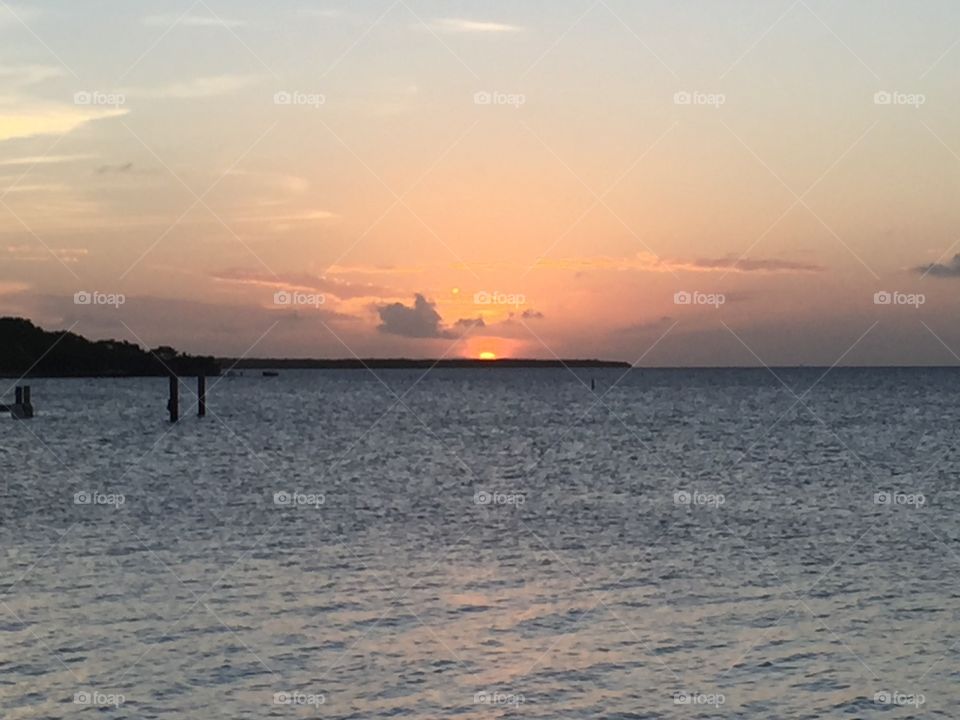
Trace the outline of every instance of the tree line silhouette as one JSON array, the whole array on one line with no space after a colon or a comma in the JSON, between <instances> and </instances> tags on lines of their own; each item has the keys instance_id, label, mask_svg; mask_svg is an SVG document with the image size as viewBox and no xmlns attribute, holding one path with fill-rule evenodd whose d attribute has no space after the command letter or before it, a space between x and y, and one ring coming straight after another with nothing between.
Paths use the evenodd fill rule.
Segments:
<instances>
[{"instance_id":1,"label":"tree line silhouette","mask_svg":"<svg viewBox=\"0 0 960 720\"><path fill-rule=\"evenodd\" d=\"M24 318L0 317L0 375L18 377L26 376L43 377L98 377L165 376L173 372L179 375L220 375L220 363L212 356L194 356L183 354L165 345L148 352L132 342L113 340L92 341L69 331L46 331Z\"/></svg>"}]
</instances>

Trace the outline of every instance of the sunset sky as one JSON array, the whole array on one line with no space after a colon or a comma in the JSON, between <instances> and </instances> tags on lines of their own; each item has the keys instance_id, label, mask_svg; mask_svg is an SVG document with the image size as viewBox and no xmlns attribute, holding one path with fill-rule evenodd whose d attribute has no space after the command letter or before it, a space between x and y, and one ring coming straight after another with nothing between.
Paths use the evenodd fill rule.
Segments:
<instances>
[{"instance_id":1,"label":"sunset sky","mask_svg":"<svg viewBox=\"0 0 960 720\"><path fill-rule=\"evenodd\" d=\"M0 314L26 316L44 327L225 356L602 357L649 365L952 364L960 361L960 149L960 9L954 1L620 0L257 2L245 0L0 2ZM123 304L76 304L75 293L122 294Z\"/></svg>"}]
</instances>

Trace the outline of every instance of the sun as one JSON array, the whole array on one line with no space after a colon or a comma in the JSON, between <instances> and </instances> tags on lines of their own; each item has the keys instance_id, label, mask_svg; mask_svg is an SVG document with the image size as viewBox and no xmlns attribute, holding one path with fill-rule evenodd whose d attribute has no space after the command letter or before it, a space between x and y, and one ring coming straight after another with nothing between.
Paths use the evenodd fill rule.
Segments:
<instances>
[{"instance_id":1,"label":"sun","mask_svg":"<svg viewBox=\"0 0 960 720\"><path fill-rule=\"evenodd\" d=\"M497 359L496 353L489 351L484 351L479 354L479 359L488 361Z\"/></svg>"}]
</instances>

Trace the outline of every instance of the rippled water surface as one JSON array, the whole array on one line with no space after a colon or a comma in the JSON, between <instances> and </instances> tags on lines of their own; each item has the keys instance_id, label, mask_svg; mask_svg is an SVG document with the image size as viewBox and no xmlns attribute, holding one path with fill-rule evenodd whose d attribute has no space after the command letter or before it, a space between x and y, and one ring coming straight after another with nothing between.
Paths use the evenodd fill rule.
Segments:
<instances>
[{"instance_id":1,"label":"rippled water surface","mask_svg":"<svg viewBox=\"0 0 960 720\"><path fill-rule=\"evenodd\" d=\"M958 631L960 372L938 370L777 370L622 371L488 370L290 372L210 380L209 413L202 421L191 413L192 386L183 388L184 420L173 427L165 421L166 380L32 380L36 416L32 421L0 420L0 715L4 718L381 718L685 718L958 717Z\"/></svg>"}]
</instances>

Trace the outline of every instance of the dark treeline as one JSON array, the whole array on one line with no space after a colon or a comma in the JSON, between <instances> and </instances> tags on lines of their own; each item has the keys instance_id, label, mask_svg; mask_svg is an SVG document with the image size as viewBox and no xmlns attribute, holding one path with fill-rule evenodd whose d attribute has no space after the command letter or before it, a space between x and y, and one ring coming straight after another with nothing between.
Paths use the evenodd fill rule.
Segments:
<instances>
[{"instance_id":1,"label":"dark treeline","mask_svg":"<svg viewBox=\"0 0 960 720\"><path fill-rule=\"evenodd\" d=\"M98 377L159 376L168 375L171 370L181 375L220 375L220 365L214 358L184 355L169 347L160 347L152 351L147 351L130 342L113 340L91 341L79 335L64 331L46 332L25 318L0 318L0 376L19 377L26 375L36 377Z\"/></svg>"}]
</instances>

